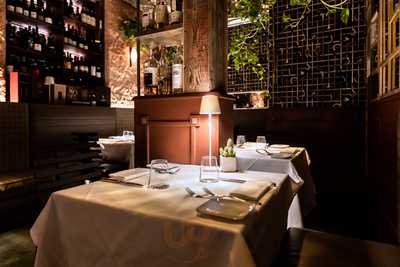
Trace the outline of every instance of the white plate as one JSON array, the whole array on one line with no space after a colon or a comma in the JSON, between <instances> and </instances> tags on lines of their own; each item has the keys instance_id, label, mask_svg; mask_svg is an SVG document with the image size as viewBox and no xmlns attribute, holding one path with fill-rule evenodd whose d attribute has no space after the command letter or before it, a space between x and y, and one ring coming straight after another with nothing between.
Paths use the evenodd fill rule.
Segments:
<instances>
[{"instance_id":1,"label":"white plate","mask_svg":"<svg viewBox=\"0 0 400 267\"><path fill-rule=\"evenodd\" d=\"M241 220L247 217L250 212L254 209L254 205L239 201L230 199L221 199L218 201L215 199L211 199L200 206L196 209L198 213L209 216L222 218L236 221Z\"/></svg>"},{"instance_id":2,"label":"white plate","mask_svg":"<svg viewBox=\"0 0 400 267\"><path fill-rule=\"evenodd\" d=\"M291 158L293 154L291 153L281 152L283 153L277 153L271 154L272 159L273 158L280 159L287 159Z\"/></svg>"},{"instance_id":3,"label":"white plate","mask_svg":"<svg viewBox=\"0 0 400 267\"><path fill-rule=\"evenodd\" d=\"M271 148L281 149L288 148L290 147L290 145L284 144L274 144L269 146Z\"/></svg>"}]
</instances>

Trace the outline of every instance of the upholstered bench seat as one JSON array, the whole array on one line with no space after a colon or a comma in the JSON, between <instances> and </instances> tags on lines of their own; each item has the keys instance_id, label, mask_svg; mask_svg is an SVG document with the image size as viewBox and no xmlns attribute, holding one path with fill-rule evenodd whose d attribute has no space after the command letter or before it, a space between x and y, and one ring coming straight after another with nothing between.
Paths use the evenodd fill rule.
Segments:
<instances>
[{"instance_id":1,"label":"upholstered bench seat","mask_svg":"<svg viewBox=\"0 0 400 267\"><path fill-rule=\"evenodd\" d=\"M34 182L34 178L33 171L31 170L22 170L24 171L9 172L0 174L0 192L4 192L9 190L11 189L23 187L27 185L35 183Z\"/></svg>"},{"instance_id":2,"label":"upholstered bench seat","mask_svg":"<svg viewBox=\"0 0 400 267\"><path fill-rule=\"evenodd\" d=\"M289 228L286 243L284 244L282 253L276 265L279 266L326 267L400 267L400 247L369 241L358 240L312 230L295 228Z\"/></svg>"}]
</instances>

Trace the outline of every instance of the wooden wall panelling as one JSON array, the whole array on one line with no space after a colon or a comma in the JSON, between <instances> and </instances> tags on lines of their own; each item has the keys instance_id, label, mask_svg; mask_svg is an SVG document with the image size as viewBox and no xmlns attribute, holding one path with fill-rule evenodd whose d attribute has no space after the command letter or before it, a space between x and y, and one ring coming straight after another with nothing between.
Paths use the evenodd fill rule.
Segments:
<instances>
[{"instance_id":1,"label":"wooden wall panelling","mask_svg":"<svg viewBox=\"0 0 400 267\"><path fill-rule=\"evenodd\" d=\"M255 142L257 135L265 135L270 143L286 143L293 145L306 147L311 157L311 166L318 193L324 194L337 194L337 192L350 193L363 192L365 187L362 180L364 168L364 139L364 118L363 111L355 110L320 110L298 109L272 109L264 110L234 111L235 135L240 134L246 135L246 140Z\"/></svg>"},{"instance_id":2,"label":"wooden wall panelling","mask_svg":"<svg viewBox=\"0 0 400 267\"><path fill-rule=\"evenodd\" d=\"M116 112L116 128L117 128L116 132L118 135L122 135L124 130L134 131L134 109L120 108L119 108L115 110Z\"/></svg>"},{"instance_id":3,"label":"wooden wall panelling","mask_svg":"<svg viewBox=\"0 0 400 267\"><path fill-rule=\"evenodd\" d=\"M199 114L201 99L201 94L194 94L192 95L183 95L171 97L143 97L135 98L135 136L136 140L135 151L135 157L137 166L144 166L147 162L146 154L149 149L154 151L154 148L158 146L166 148L171 151L164 151L165 155L169 155L173 153L177 154L181 153L186 155L182 162L188 162L190 147L190 133L189 123L193 124L192 120L197 120L198 127L194 134L196 139L192 148L195 153L193 162L199 165L201 156L208 155L208 116L204 115L194 116ZM218 155L218 148L227 140L222 138L233 135L233 120L231 111L233 104L233 100L229 98L220 97L220 103L222 112L221 116L213 115L213 125L212 148L213 155ZM158 127L164 123L168 125L162 130L149 130L147 123L142 121L147 117ZM175 127L175 130L170 127L173 122L184 122L187 127ZM161 133L166 128L171 128L165 133ZM151 144L147 148L146 144ZM159 133L152 135L157 131Z\"/></svg>"},{"instance_id":4,"label":"wooden wall panelling","mask_svg":"<svg viewBox=\"0 0 400 267\"><path fill-rule=\"evenodd\" d=\"M380 241L400 243L400 137L400 93L395 95L381 99L383 100L371 102L369 106L369 125L368 130L369 142L369 178L368 182L369 192L372 192L371 196L372 204L375 209L374 213L379 215L374 216L376 233L377 237L381 239Z\"/></svg>"},{"instance_id":5,"label":"wooden wall panelling","mask_svg":"<svg viewBox=\"0 0 400 267\"><path fill-rule=\"evenodd\" d=\"M25 169L29 167L29 122L28 118L29 114L28 105L22 104L0 103L0 172L5 172L9 171Z\"/></svg>"},{"instance_id":6,"label":"wooden wall panelling","mask_svg":"<svg viewBox=\"0 0 400 267\"><path fill-rule=\"evenodd\" d=\"M71 143L71 132L93 132L98 133L100 137L106 137L112 135L116 135L116 113L115 109L99 107L88 107L76 106L76 107L57 105L30 105L31 143L31 149L34 156L38 153L59 148L67 148Z\"/></svg>"}]
</instances>

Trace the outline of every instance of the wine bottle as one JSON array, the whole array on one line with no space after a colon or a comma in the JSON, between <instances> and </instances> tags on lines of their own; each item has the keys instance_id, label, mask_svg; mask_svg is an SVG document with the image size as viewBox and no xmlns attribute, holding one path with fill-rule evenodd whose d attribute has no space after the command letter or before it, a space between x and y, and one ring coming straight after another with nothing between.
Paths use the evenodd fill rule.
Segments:
<instances>
[{"instance_id":1,"label":"wine bottle","mask_svg":"<svg viewBox=\"0 0 400 267\"><path fill-rule=\"evenodd\" d=\"M26 0L24 1L23 10L23 15L27 17L31 16L30 15L30 9L29 11L30 5L30 0Z\"/></svg>"},{"instance_id":2,"label":"wine bottle","mask_svg":"<svg viewBox=\"0 0 400 267\"><path fill-rule=\"evenodd\" d=\"M156 5L155 12L155 20L157 28L159 29L165 26L166 25L168 25L168 9L166 4L165 1L161 1Z\"/></svg>"},{"instance_id":3,"label":"wine bottle","mask_svg":"<svg viewBox=\"0 0 400 267\"><path fill-rule=\"evenodd\" d=\"M150 56L144 63L144 79L145 93L146 95L150 95L157 94L158 84L158 65L156 60L154 59L152 50L150 48Z\"/></svg>"},{"instance_id":4,"label":"wine bottle","mask_svg":"<svg viewBox=\"0 0 400 267\"><path fill-rule=\"evenodd\" d=\"M43 5L43 1L41 0L39 0L38 3L37 11L38 13L38 20L44 22L45 20Z\"/></svg>"},{"instance_id":5,"label":"wine bottle","mask_svg":"<svg viewBox=\"0 0 400 267\"><path fill-rule=\"evenodd\" d=\"M18 14L22 15L23 13L23 9L24 1L22 0L17 0L16 3L15 8L15 12Z\"/></svg>"},{"instance_id":6,"label":"wine bottle","mask_svg":"<svg viewBox=\"0 0 400 267\"><path fill-rule=\"evenodd\" d=\"M183 65L182 50L180 46L174 60L172 67L172 91L174 94L183 92Z\"/></svg>"},{"instance_id":7,"label":"wine bottle","mask_svg":"<svg viewBox=\"0 0 400 267\"><path fill-rule=\"evenodd\" d=\"M45 22L51 24L53 24L53 20L51 15L50 8L48 6L46 1L42 2L44 3L44 14Z\"/></svg>"},{"instance_id":8,"label":"wine bottle","mask_svg":"<svg viewBox=\"0 0 400 267\"><path fill-rule=\"evenodd\" d=\"M30 16L31 18L36 19L38 18L37 5L37 0L31 0L30 11Z\"/></svg>"},{"instance_id":9,"label":"wine bottle","mask_svg":"<svg viewBox=\"0 0 400 267\"><path fill-rule=\"evenodd\" d=\"M7 3L7 11L14 12L15 12L16 4L14 0L8 0Z\"/></svg>"},{"instance_id":10,"label":"wine bottle","mask_svg":"<svg viewBox=\"0 0 400 267\"><path fill-rule=\"evenodd\" d=\"M172 8L171 6L172 11L170 15L170 24L181 23L183 18L182 7L182 0L172 0Z\"/></svg>"}]
</instances>

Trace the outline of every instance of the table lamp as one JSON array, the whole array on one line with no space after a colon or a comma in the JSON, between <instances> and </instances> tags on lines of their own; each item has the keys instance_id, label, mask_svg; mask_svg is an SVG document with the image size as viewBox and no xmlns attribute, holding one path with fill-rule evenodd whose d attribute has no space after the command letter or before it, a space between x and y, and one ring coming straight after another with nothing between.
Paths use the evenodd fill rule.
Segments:
<instances>
[{"instance_id":1,"label":"table lamp","mask_svg":"<svg viewBox=\"0 0 400 267\"><path fill-rule=\"evenodd\" d=\"M204 115L208 115L208 123L209 153L210 158L212 154L211 144L212 142L212 115L216 115L221 114L221 108L220 110L219 100L218 96L214 95L206 95L202 97L201 101L200 114Z\"/></svg>"},{"instance_id":2,"label":"table lamp","mask_svg":"<svg viewBox=\"0 0 400 267\"><path fill-rule=\"evenodd\" d=\"M53 102L54 98L54 92L52 95L51 85L54 85L55 84L55 80L53 76L46 76L44 81L44 85L48 86L49 90L49 104L51 104Z\"/></svg>"}]
</instances>

